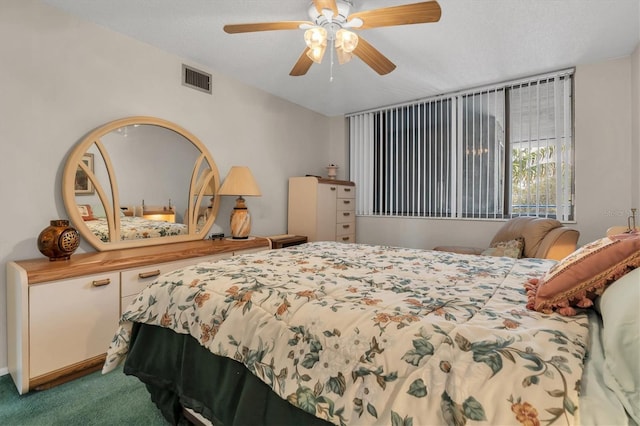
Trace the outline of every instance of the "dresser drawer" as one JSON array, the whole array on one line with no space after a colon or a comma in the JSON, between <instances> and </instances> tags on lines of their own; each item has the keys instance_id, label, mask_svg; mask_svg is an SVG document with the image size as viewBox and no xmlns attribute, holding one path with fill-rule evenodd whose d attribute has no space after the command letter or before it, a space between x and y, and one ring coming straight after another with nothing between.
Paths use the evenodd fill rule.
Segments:
<instances>
[{"instance_id":1,"label":"dresser drawer","mask_svg":"<svg viewBox=\"0 0 640 426\"><path fill-rule=\"evenodd\" d=\"M337 224L346 223L354 223L355 225L355 211L353 210L337 210L336 215L336 222Z\"/></svg>"},{"instance_id":2,"label":"dresser drawer","mask_svg":"<svg viewBox=\"0 0 640 426\"><path fill-rule=\"evenodd\" d=\"M339 198L337 199L336 208L338 210L351 210L355 211L355 200L350 198Z\"/></svg>"},{"instance_id":3,"label":"dresser drawer","mask_svg":"<svg viewBox=\"0 0 640 426\"><path fill-rule=\"evenodd\" d=\"M121 273L121 297L135 295L144 289L147 285L155 280L158 276L175 268L173 266L172 268L173 262L161 264L126 270Z\"/></svg>"},{"instance_id":4,"label":"dresser drawer","mask_svg":"<svg viewBox=\"0 0 640 426\"><path fill-rule=\"evenodd\" d=\"M161 263L154 265L126 270L121 272L121 296L124 297L138 294L142 290L162 274L191 265L203 262L216 260L223 258L231 257L233 253L224 253L224 254L188 259L172 262Z\"/></svg>"},{"instance_id":5,"label":"dresser drawer","mask_svg":"<svg viewBox=\"0 0 640 426\"><path fill-rule=\"evenodd\" d=\"M347 234L343 235L337 236L336 240L337 242L348 243L355 243L355 234Z\"/></svg>"},{"instance_id":6,"label":"dresser drawer","mask_svg":"<svg viewBox=\"0 0 640 426\"><path fill-rule=\"evenodd\" d=\"M355 197L355 187L353 186L340 185L338 186L338 190L337 197L340 199L354 199Z\"/></svg>"},{"instance_id":7,"label":"dresser drawer","mask_svg":"<svg viewBox=\"0 0 640 426\"><path fill-rule=\"evenodd\" d=\"M355 232L355 223L347 222L349 223L340 223L336 225L336 235L338 240L339 240L341 236L347 235L356 233Z\"/></svg>"},{"instance_id":8,"label":"dresser drawer","mask_svg":"<svg viewBox=\"0 0 640 426\"><path fill-rule=\"evenodd\" d=\"M117 271L33 285L29 285L29 379L60 369L86 359L97 356L105 352L118 324L118 287L119 275Z\"/></svg>"}]
</instances>

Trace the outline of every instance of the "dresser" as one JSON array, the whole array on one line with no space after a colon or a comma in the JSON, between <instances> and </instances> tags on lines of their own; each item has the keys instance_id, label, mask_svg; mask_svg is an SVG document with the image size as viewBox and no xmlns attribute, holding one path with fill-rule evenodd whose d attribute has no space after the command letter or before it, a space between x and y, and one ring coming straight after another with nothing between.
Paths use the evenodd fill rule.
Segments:
<instances>
[{"instance_id":1,"label":"dresser","mask_svg":"<svg viewBox=\"0 0 640 426\"><path fill-rule=\"evenodd\" d=\"M356 242L355 211L355 194L356 188L354 182L320 178L313 176L291 177L289 181L288 208L288 234L308 236L308 241L335 241L351 243Z\"/></svg>"},{"instance_id":2,"label":"dresser","mask_svg":"<svg viewBox=\"0 0 640 426\"><path fill-rule=\"evenodd\" d=\"M246 240L204 240L147 247L73 255L69 261L53 261L42 258L7 263L7 302L8 358L9 371L20 394L33 390L41 390L100 369L105 359L105 353L116 331L121 313L139 292L161 274L177 268L245 253L269 249L270 241L265 238L254 238Z\"/></svg>"}]
</instances>

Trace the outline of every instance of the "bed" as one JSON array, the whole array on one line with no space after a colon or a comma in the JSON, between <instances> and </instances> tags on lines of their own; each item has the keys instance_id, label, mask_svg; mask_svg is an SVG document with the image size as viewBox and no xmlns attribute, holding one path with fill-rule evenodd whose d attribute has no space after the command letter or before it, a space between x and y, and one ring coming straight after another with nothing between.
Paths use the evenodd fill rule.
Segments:
<instances>
[{"instance_id":1,"label":"bed","mask_svg":"<svg viewBox=\"0 0 640 426\"><path fill-rule=\"evenodd\" d=\"M118 219L120 226L120 240L132 240L171 236L188 234L188 228L186 224L172 222L161 220L155 220L131 215L127 215L121 210ZM104 209L100 204L95 205L87 204L79 204L77 206L79 213L90 232L100 239L103 242L110 242L109 226Z\"/></svg>"},{"instance_id":2,"label":"bed","mask_svg":"<svg viewBox=\"0 0 640 426\"><path fill-rule=\"evenodd\" d=\"M170 236L188 234L187 224L175 223L166 221L145 219L141 217L127 216L120 216L120 236L121 240L130 240ZM108 224L106 218L100 217L96 217L91 220L85 220L84 222L92 233L98 237L102 242L110 242Z\"/></svg>"},{"instance_id":3,"label":"bed","mask_svg":"<svg viewBox=\"0 0 640 426\"><path fill-rule=\"evenodd\" d=\"M157 406L171 424L181 423L186 407L217 425L322 424L460 425L477 421L487 424L636 424L638 418L637 353L638 339L632 328L619 328L620 303L634 302L629 314L637 316L637 303L627 295L639 287L640 252L626 256L625 267L602 275L607 287L600 283L570 296L584 305L585 291L592 293L597 309L574 307L569 316L558 314L567 302L548 299L546 305L532 310L531 286L566 266L552 260L481 256L384 246L315 242L279 250L251 254L171 271L147 287L125 311L110 347L103 370L106 374L124 360L124 371L143 380ZM620 332L634 347L612 355L624 358L609 367L610 347L620 343ZM623 385L610 378L622 364L632 376Z\"/></svg>"}]
</instances>

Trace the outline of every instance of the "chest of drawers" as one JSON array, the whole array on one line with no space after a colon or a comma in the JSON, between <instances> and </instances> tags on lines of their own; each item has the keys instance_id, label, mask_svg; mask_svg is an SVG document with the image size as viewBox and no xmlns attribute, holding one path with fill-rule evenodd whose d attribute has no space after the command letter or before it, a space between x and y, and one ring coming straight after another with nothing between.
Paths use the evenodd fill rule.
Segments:
<instances>
[{"instance_id":1,"label":"chest of drawers","mask_svg":"<svg viewBox=\"0 0 640 426\"><path fill-rule=\"evenodd\" d=\"M73 255L71 260L52 262L44 258L11 262L7 262L7 303L8 359L9 372L18 390L22 394L34 389L44 389L100 369L104 361L106 351L117 328L121 313L139 292L161 274L184 266L249 252L269 249L270 243L265 237L239 241L207 240L131 249Z\"/></svg>"},{"instance_id":2,"label":"chest of drawers","mask_svg":"<svg viewBox=\"0 0 640 426\"><path fill-rule=\"evenodd\" d=\"M309 241L336 241L353 243L356 239L355 204L355 186L354 182L320 178L310 176L306 177L293 177L289 179L288 212L288 234L307 235Z\"/></svg>"}]
</instances>

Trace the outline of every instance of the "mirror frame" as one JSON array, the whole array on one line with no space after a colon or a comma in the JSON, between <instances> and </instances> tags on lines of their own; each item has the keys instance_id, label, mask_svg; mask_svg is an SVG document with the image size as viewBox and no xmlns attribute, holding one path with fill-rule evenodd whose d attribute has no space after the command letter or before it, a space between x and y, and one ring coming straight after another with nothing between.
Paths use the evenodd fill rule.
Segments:
<instances>
[{"instance_id":1,"label":"mirror frame","mask_svg":"<svg viewBox=\"0 0 640 426\"><path fill-rule=\"evenodd\" d=\"M204 239L215 220L220 206L220 197L215 195L211 213L202 227L197 230L197 215L204 199L209 197L204 195L206 185L202 183L214 178L216 194L220 186L219 172L213 158L203 143L194 135L180 126L167 120L146 116L133 116L112 121L93 130L75 146L67 158L62 177L62 192L64 204L72 224L80 233L83 238L99 251L105 251L166 244ZM191 172L191 180L189 188L187 218L188 233L183 235L157 237L129 240L112 241L112 235L120 232L120 203L117 182L113 164L106 148L101 140L106 134L128 125L155 125L171 130L182 136L196 148L200 153ZM75 188L75 179L78 168L82 169L88 176L104 208L109 229L110 241L104 242L89 230L78 209ZM94 144L104 160L108 173L111 195L110 200L103 183L98 182L96 176L82 160L84 155ZM205 160L210 166L203 175L200 170Z\"/></svg>"}]
</instances>

